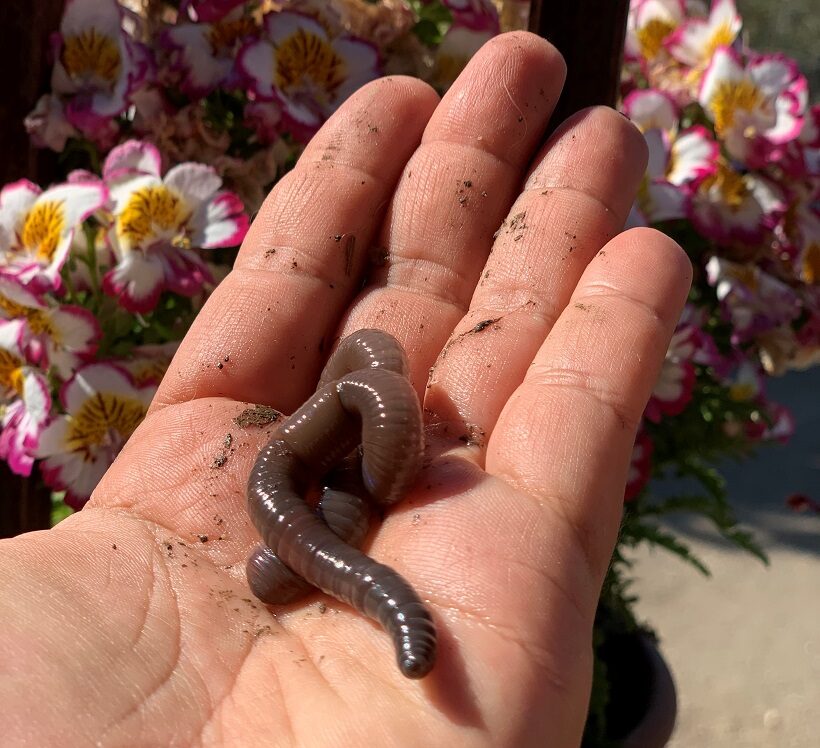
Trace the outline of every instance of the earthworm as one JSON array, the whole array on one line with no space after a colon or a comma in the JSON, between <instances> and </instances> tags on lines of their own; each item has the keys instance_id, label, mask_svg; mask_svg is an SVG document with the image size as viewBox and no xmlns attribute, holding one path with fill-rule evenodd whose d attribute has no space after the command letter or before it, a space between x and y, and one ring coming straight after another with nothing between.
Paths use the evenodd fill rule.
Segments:
<instances>
[{"instance_id":1,"label":"earthworm","mask_svg":"<svg viewBox=\"0 0 820 748\"><path fill-rule=\"evenodd\" d=\"M361 477L369 499L388 505L400 499L415 479L423 457L423 433L419 401L407 377L406 359L397 340L377 330L361 330L343 341L325 368L317 392L284 423L280 432L262 449L248 480L249 515L267 547L253 553L247 565L253 589L273 597L277 593L267 588L268 575L279 580L281 567L381 623L393 639L400 671L409 678L421 678L431 670L435 660L436 634L430 613L407 582L392 569L371 559L334 532L355 534L360 522L354 515L347 516L348 529L333 510L345 515L352 504L341 493L320 501L320 510L327 514L328 524L310 508L304 499L313 478L321 476L361 444Z\"/></svg>"}]
</instances>

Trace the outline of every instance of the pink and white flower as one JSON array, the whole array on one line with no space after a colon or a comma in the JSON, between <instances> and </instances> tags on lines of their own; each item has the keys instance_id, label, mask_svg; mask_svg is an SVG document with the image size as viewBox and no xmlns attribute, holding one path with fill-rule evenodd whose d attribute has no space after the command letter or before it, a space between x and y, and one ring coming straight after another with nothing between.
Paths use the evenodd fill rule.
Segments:
<instances>
[{"instance_id":1,"label":"pink and white flower","mask_svg":"<svg viewBox=\"0 0 820 748\"><path fill-rule=\"evenodd\" d=\"M679 125L679 112L678 107L674 100L667 93L650 87L649 89L637 89L631 92L624 98L622 108L625 115L643 132L656 129L668 134L676 132Z\"/></svg>"},{"instance_id":2,"label":"pink and white flower","mask_svg":"<svg viewBox=\"0 0 820 748\"><path fill-rule=\"evenodd\" d=\"M500 23L497 9L492 0L442 0L442 4L452 13L452 27L459 27L493 36L500 33Z\"/></svg>"},{"instance_id":3,"label":"pink and white flower","mask_svg":"<svg viewBox=\"0 0 820 748\"><path fill-rule=\"evenodd\" d=\"M638 193L636 210L647 224L662 221L682 218L687 215L690 190L684 186L702 179L715 171L719 147L703 127L695 126L681 133L676 137L659 129L650 129L644 133L649 153L646 173Z\"/></svg>"},{"instance_id":4,"label":"pink and white flower","mask_svg":"<svg viewBox=\"0 0 820 748\"><path fill-rule=\"evenodd\" d=\"M381 73L378 49L366 41L345 35L332 38L318 21L296 12L268 13L263 20L266 38L249 43L240 53L239 65L249 80L253 95L262 100L279 102L289 131L296 137L303 139L309 138L351 93Z\"/></svg>"},{"instance_id":5,"label":"pink and white flower","mask_svg":"<svg viewBox=\"0 0 820 748\"><path fill-rule=\"evenodd\" d=\"M697 229L705 236L720 244L727 245L737 242L755 243L760 241L767 231L772 229L786 208L783 195L773 183L754 173L741 173L722 159L718 159L714 172L702 179L693 190L690 203L690 218Z\"/></svg>"},{"instance_id":6,"label":"pink and white flower","mask_svg":"<svg viewBox=\"0 0 820 748\"><path fill-rule=\"evenodd\" d=\"M158 386L169 366L179 346L180 341L172 341L162 344L138 346L131 351L128 359L119 362L122 367L128 371L136 385L140 387L149 385Z\"/></svg>"},{"instance_id":7,"label":"pink and white flower","mask_svg":"<svg viewBox=\"0 0 820 748\"><path fill-rule=\"evenodd\" d=\"M23 351L27 359L46 371L52 366L61 378L65 379L83 362L94 356L101 333L98 322L90 311L82 307L70 305L50 305L27 290L14 279L0 277L0 319L20 319L25 321L21 342Z\"/></svg>"},{"instance_id":8,"label":"pink and white flower","mask_svg":"<svg viewBox=\"0 0 820 748\"><path fill-rule=\"evenodd\" d=\"M690 18L676 28L664 41L664 46L675 59L690 67L695 77L699 78L719 47L730 47L735 41L742 26L742 20L736 9L734 0L713 0L708 18Z\"/></svg>"},{"instance_id":9,"label":"pink and white flower","mask_svg":"<svg viewBox=\"0 0 820 748\"><path fill-rule=\"evenodd\" d=\"M715 288L716 295L732 325L732 342L738 344L748 341L761 332L772 329L796 319L800 314L802 307L799 297L791 287L754 265L736 263L714 256L706 263L707 282Z\"/></svg>"},{"instance_id":10,"label":"pink and white flower","mask_svg":"<svg viewBox=\"0 0 820 748\"><path fill-rule=\"evenodd\" d=\"M24 325L24 320L0 320L0 458L6 461L13 472L25 476L30 475L34 460L33 453L37 445L40 433L49 416L51 408L51 399L47 381L44 375L34 367L28 365L21 344Z\"/></svg>"},{"instance_id":11,"label":"pink and white flower","mask_svg":"<svg viewBox=\"0 0 820 748\"><path fill-rule=\"evenodd\" d=\"M104 205L107 199L107 192L103 184L78 182L58 185L44 191L26 179L6 185L0 192L0 262L3 266L2 274L15 277L23 284L29 284L37 292L61 288L60 272L69 251L74 233L84 220Z\"/></svg>"},{"instance_id":12,"label":"pink and white flower","mask_svg":"<svg viewBox=\"0 0 820 748\"><path fill-rule=\"evenodd\" d=\"M674 416L680 414L691 400L696 377L693 361L700 344L700 329L693 325L685 325L678 328L671 339L662 368L645 411L645 417L656 424L665 416Z\"/></svg>"},{"instance_id":13,"label":"pink and white flower","mask_svg":"<svg viewBox=\"0 0 820 748\"><path fill-rule=\"evenodd\" d=\"M67 0L59 31L54 38L55 65L52 76L52 90L66 100L65 109L66 118L74 127L92 139L110 128L113 118L123 113L129 104L129 95L144 79L149 71L147 56L123 29L123 12L116 0Z\"/></svg>"},{"instance_id":14,"label":"pink and white flower","mask_svg":"<svg viewBox=\"0 0 820 748\"><path fill-rule=\"evenodd\" d=\"M154 387L137 387L125 371L110 364L89 364L79 370L61 389L60 400L65 413L52 419L40 435L35 457L44 458L40 466L45 482L55 490L66 490L65 502L74 508L80 508L86 501L127 440L144 418L155 389Z\"/></svg>"},{"instance_id":15,"label":"pink and white flower","mask_svg":"<svg viewBox=\"0 0 820 748\"><path fill-rule=\"evenodd\" d=\"M764 166L770 159L771 152L779 146L797 138L802 128L807 104L807 82L793 61L781 55L761 55L752 57L745 66L737 53L730 48L722 47L715 52L703 77L698 98L706 113L714 123L716 132L731 156L753 167Z\"/></svg>"},{"instance_id":16,"label":"pink and white flower","mask_svg":"<svg viewBox=\"0 0 820 748\"><path fill-rule=\"evenodd\" d=\"M117 263L103 277L103 291L118 298L128 311L145 312L153 309L164 289L191 297L210 279L206 264L196 249L239 246L247 230L248 220L240 200L232 193L220 190L222 181L212 167L194 163L183 163L175 166L162 178L160 154L155 147L147 143L129 141L111 151L104 165L103 176L110 189L114 221L109 231L109 241Z\"/></svg>"},{"instance_id":17,"label":"pink and white flower","mask_svg":"<svg viewBox=\"0 0 820 748\"><path fill-rule=\"evenodd\" d=\"M227 88L235 87L240 83L235 66L237 52L246 41L257 33L258 27L254 17L238 6L223 17L208 23L181 23L168 29L162 37L165 46L170 50L173 64L184 72L180 87L183 92L192 97L201 97L218 87Z\"/></svg>"},{"instance_id":18,"label":"pink and white flower","mask_svg":"<svg viewBox=\"0 0 820 748\"><path fill-rule=\"evenodd\" d=\"M646 63L651 63L664 54L666 39L685 21L685 9L683 0L641 0L631 5L627 27L625 45L625 55L627 59L636 60Z\"/></svg>"},{"instance_id":19,"label":"pink and white flower","mask_svg":"<svg viewBox=\"0 0 820 748\"><path fill-rule=\"evenodd\" d=\"M53 94L44 94L38 101L34 109L25 118L24 125L34 145L40 148L48 148L57 152L62 152L68 139L77 136L78 132L72 124L68 121L62 101Z\"/></svg>"}]
</instances>

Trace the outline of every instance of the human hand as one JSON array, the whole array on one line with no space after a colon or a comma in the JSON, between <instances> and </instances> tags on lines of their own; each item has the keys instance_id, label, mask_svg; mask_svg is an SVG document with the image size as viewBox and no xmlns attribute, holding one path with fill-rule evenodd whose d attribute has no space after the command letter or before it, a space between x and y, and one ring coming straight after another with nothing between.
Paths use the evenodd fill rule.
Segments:
<instances>
[{"instance_id":1,"label":"human hand","mask_svg":"<svg viewBox=\"0 0 820 748\"><path fill-rule=\"evenodd\" d=\"M174 359L149 413L83 510L51 530L0 543L4 574L0 583L0 701L7 745L458 745L577 745L583 728L591 679L591 629L600 586L615 542L634 435L689 288L691 265L675 242L649 229L620 232L646 166L643 138L622 116L604 108L578 113L542 147L538 145L562 85L564 67L557 52L537 36L517 32L496 38L482 49L441 102L424 83L402 78L378 80L353 95L312 141L294 170L278 183L254 222L231 273L207 302ZM232 420L254 402L289 413L309 396L335 338L366 326L387 330L404 344L425 410L429 459L409 498L389 512L367 553L400 571L432 609L441 637L436 668L421 682L401 677L388 638L373 622L319 593L302 604L267 609L249 596L243 561L258 539L246 515L245 486L251 465L276 426L241 428ZM370 247L385 247L386 264L373 268Z\"/></svg>"}]
</instances>

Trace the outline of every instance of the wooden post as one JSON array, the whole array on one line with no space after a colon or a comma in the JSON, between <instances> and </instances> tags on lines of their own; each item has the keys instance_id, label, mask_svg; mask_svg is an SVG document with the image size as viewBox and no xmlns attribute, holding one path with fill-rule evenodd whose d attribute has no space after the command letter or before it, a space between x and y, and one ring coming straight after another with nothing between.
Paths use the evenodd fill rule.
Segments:
<instances>
[{"instance_id":1,"label":"wooden post","mask_svg":"<svg viewBox=\"0 0 820 748\"><path fill-rule=\"evenodd\" d=\"M53 153L32 148L23 124L24 117L32 110L40 95L47 90L51 67L48 42L50 34L58 29L64 0L1 0L0 5L0 28L3 32L0 47L0 70L5 71L6 77L0 93L0 142L3 146L0 161L0 185L23 178L48 183L55 173L56 158Z\"/></svg>"},{"instance_id":2,"label":"wooden post","mask_svg":"<svg viewBox=\"0 0 820 748\"><path fill-rule=\"evenodd\" d=\"M629 0L532 0L530 18L530 30L547 39L562 52L568 67L567 81L553 118L555 125L560 124L566 117L583 108L594 105L615 106L618 92Z\"/></svg>"},{"instance_id":3,"label":"wooden post","mask_svg":"<svg viewBox=\"0 0 820 748\"><path fill-rule=\"evenodd\" d=\"M0 538L11 537L24 532L45 529L50 526L51 506L50 490L40 481L36 472L30 479L15 475L10 471L4 462L0 460Z\"/></svg>"},{"instance_id":4,"label":"wooden post","mask_svg":"<svg viewBox=\"0 0 820 748\"><path fill-rule=\"evenodd\" d=\"M0 28L3 34L0 49L0 69L6 72L4 84L0 90L0 142L2 149L0 160L0 186L25 177L45 185L54 177L56 161L54 154L32 148L22 121L47 87L51 68L48 51L49 35L58 28L64 0L0 0ZM30 480L12 474L4 462L0 460L0 537L10 537L25 531L48 528L50 522L50 492L34 475Z\"/></svg>"}]
</instances>

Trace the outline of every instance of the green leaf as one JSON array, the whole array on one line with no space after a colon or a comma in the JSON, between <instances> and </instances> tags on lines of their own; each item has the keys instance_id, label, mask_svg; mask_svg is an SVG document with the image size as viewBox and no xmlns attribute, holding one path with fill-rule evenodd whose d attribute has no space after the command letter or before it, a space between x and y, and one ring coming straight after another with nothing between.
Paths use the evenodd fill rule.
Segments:
<instances>
[{"instance_id":1,"label":"green leaf","mask_svg":"<svg viewBox=\"0 0 820 748\"><path fill-rule=\"evenodd\" d=\"M697 556L693 554L688 546L670 533L657 526L646 524L643 527L642 538L652 544L663 548L674 554L691 565L706 577L712 576L708 568Z\"/></svg>"},{"instance_id":2,"label":"green leaf","mask_svg":"<svg viewBox=\"0 0 820 748\"><path fill-rule=\"evenodd\" d=\"M418 20L412 31L425 45L435 47L439 45L452 24L452 12L438 0L426 4L420 0L410 0L410 5Z\"/></svg>"}]
</instances>

